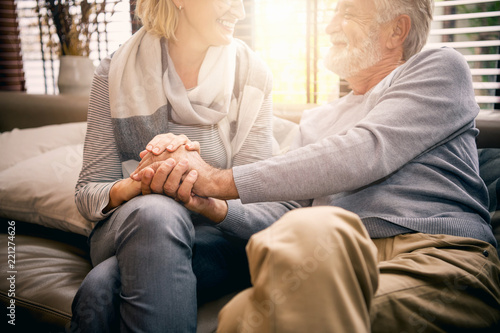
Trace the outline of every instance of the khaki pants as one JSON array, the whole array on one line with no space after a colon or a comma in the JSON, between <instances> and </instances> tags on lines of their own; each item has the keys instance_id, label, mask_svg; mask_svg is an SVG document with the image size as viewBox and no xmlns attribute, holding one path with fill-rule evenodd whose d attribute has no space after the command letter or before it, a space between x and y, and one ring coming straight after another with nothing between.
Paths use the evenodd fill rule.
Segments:
<instances>
[{"instance_id":1,"label":"khaki pants","mask_svg":"<svg viewBox=\"0 0 500 333\"><path fill-rule=\"evenodd\" d=\"M357 215L335 207L317 207L300 209L290 212L270 227L254 235L247 246L247 250L253 287L239 293L219 313L219 332L350 332L423 332L492 331L498 332L500 320L500 263L495 248L489 244L473 239L445 235L407 234L389 238L371 240Z\"/></svg>"}]
</instances>

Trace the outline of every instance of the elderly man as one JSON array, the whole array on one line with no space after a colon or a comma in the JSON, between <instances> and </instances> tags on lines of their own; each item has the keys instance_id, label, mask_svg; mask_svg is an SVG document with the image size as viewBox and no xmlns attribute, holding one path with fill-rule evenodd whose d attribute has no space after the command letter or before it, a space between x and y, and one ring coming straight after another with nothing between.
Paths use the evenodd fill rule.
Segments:
<instances>
[{"instance_id":1,"label":"elderly man","mask_svg":"<svg viewBox=\"0 0 500 333\"><path fill-rule=\"evenodd\" d=\"M219 332L413 332L497 329L500 321L500 263L495 250L496 245L489 223L486 189L478 174L474 119L478 112L467 64L461 55L452 49L421 50L426 41L432 16L432 0L339 0L335 14L326 31L331 37L332 46L325 62L327 67L347 80L353 92L336 101L304 113L295 147L285 155L228 170L217 170L204 163L196 153L178 149L174 155L147 153L133 178L146 177L151 183L142 192L163 192L182 200L186 206L212 219L220 229L241 237L247 237L264 228L251 238L247 248L253 287L238 294L224 307L219 317ZM292 205L285 205L277 200L296 200L304 207L286 213ZM267 203L241 204L260 201L275 201ZM187 173L179 188L178 181ZM174 161L184 161L174 166Z\"/></svg>"}]
</instances>

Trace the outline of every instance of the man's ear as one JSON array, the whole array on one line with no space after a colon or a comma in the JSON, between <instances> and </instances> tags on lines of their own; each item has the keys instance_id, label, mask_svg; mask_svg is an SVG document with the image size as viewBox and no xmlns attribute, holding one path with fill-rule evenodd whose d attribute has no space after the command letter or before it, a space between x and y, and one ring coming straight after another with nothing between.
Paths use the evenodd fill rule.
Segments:
<instances>
[{"instance_id":1,"label":"man's ear","mask_svg":"<svg viewBox=\"0 0 500 333\"><path fill-rule=\"evenodd\" d=\"M411 18L407 15L401 15L393 21L392 28L392 33L387 42L387 48L392 49L399 47L403 44L407 37L411 28Z\"/></svg>"}]
</instances>

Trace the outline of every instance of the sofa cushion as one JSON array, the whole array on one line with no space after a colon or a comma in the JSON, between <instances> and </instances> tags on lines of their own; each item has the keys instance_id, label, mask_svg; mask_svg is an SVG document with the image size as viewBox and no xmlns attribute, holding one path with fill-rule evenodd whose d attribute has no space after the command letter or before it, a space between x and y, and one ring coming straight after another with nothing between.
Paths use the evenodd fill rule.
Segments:
<instances>
[{"instance_id":1,"label":"sofa cushion","mask_svg":"<svg viewBox=\"0 0 500 333\"><path fill-rule=\"evenodd\" d=\"M9 240L6 234L1 234L0 241L0 248L2 249L0 265L0 303L4 306L8 306L15 298L15 327L17 332L63 332L71 317L71 304L77 289L88 272L91 268L86 245L86 238L82 236L52 229L49 233L44 233L40 226L25 224L16 221L15 226L15 270L8 266L7 253ZM6 223L2 223L7 231ZM64 241L56 240L61 237ZM8 280L10 276L15 280Z\"/></svg>"},{"instance_id":2,"label":"sofa cushion","mask_svg":"<svg viewBox=\"0 0 500 333\"><path fill-rule=\"evenodd\" d=\"M24 160L0 172L0 217L39 224L48 227L85 235L89 234L93 226L91 222L83 218L79 212L74 201L75 187L82 164L82 158L83 144L76 144L62 146L34 156Z\"/></svg>"}]
</instances>

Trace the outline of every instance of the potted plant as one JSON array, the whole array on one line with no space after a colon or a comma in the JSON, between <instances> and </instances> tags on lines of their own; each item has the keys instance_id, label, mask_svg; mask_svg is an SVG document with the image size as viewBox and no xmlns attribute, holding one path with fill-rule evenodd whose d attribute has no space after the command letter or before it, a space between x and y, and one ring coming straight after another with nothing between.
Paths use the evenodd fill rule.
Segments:
<instances>
[{"instance_id":1,"label":"potted plant","mask_svg":"<svg viewBox=\"0 0 500 333\"><path fill-rule=\"evenodd\" d=\"M90 86L94 70L94 66L92 61L89 57L90 51L90 45L93 34L97 31L99 14L105 14L106 0L100 2L83 0L43 0L43 8L39 9L40 16L44 25L48 26L51 34L51 47L56 49L60 60L58 80L59 93L84 94L88 94L90 90Z\"/></svg>"}]
</instances>

